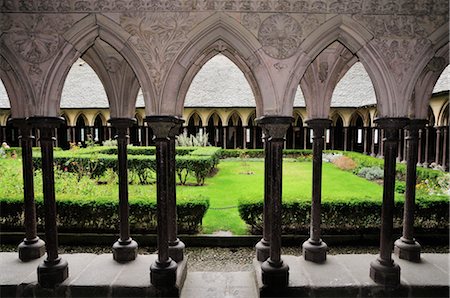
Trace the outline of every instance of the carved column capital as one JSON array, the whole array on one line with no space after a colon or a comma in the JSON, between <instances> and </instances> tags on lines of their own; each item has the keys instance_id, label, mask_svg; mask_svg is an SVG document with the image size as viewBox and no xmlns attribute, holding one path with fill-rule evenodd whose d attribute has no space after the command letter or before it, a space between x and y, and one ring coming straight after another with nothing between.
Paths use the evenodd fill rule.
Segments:
<instances>
[{"instance_id":1,"label":"carved column capital","mask_svg":"<svg viewBox=\"0 0 450 298\"><path fill-rule=\"evenodd\" d=\"M266 138L270 141L275 140L284 140L286 132L293 121L293 117L285 116L263 116L256 119L256 122L262 129Z\"/></svg>"},{"instance_id":2,"label":"carved column capital","mask_svg":"<svg viewBox=\"0 0 450 298\"><path fill-rule=\"evenodd\" d=\"M145 120L148 124L148 126L152 129L156 139L165 139L176 136L177 132L184 120L178 117L174 116L147 116Z\"/></svg>"},{"instance_id":3,"label":"carved column capital","mask_svg":"<svg viewBox=\"0 0 450 298\"><path fill-rule=\"evenodd\" d=\"M128 128L132 127L136 122L136 118L112 118L107 121L107 122L111 124L111 126L117 129L117 134L114 138L121 139L126 139L129 137L127 133L128 132Z\"/></svg>"},{"instance_id":4,"label":"carved column capital","mask_svg":"<svg viewBox=\"0 0 450 298\"><path fill-rule=\"evenodd\" d=\"M384 141L389 142L398 142L399 134L399 129L403 129L408 124L410 120L408 118L400 117L396 118L387 117L383 118L379 118L374 120L374 121L378 126L380 128L384 130Z\"/></svg>"},{"instance_id":5,"label":"carved column capital","mask_svg":"<svg viewBox=\"0 0 450 298\"><path fill-rule=\"evenodd\" d=\"M42 116L32 116L34 117L29 117L28 116L27 121L31 126L32 127L37 128L41 131L40 136L41 141L53 141L54 137L53 136L53 129L60 127L65 122L64 118L60 117Z\"/></svg>"},{"instance_id":6,"label":"carved column capital","mask_svg":"<svg viewBox=\"0 0 450 298\"><path fill-rule=\"evenodd\" d=\"M408 137L406 138L409 140L414 139L412 140L417 140L419 135L419 131L420 129L424 129L429 120L426 119L410 119L410 120L406 127L408 129L409 133Z\"/></svg>"},{"instance_id":7,"label":"carved column capital","mask_svg":"<svg viewBox=\"0 0 450 298\"><path fill-rule=\"evenodd\" d=\"M332 122L330 119L324 118L316 118L305 121L305 122L308 126L309 127L313 129L314 133L313 139L318 138L322 138L324 134L324 131L325 129L330 127Z\"/></svg>"},{"instance_id":8,"label":"carved column capital","mask_svg":"<svg viewBox=\"0 0 450 298\"><path fill-rule=\"evenodd\" d=\"M12 118L8 120L8 124L9 123L15 127L17 127L20 131L19 140L24 141L33 140L34 138L31 133L31 126L29 122L26 118Z\"/></svg>"}]
</instances>

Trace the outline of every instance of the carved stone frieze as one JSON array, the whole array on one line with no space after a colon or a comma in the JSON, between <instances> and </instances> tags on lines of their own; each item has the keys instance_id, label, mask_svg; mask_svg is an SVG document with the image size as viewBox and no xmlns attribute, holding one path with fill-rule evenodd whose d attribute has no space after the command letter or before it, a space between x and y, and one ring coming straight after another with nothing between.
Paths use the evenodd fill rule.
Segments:
<instances>
[{"instance_id":1,"label":"carved stone frieze","mask_svg":"<svg viewBox=\"0 0 450 298\"><path fill-rule=\"evenodd\" d=\"M409 38L426 37L428 36L448 20L448 16L408 16L402 15L398 16L388 15L383 16L375 15L355 15L354 18L363 25L377 37L404 38Z\"/></svg>"},{"instance_id":2,"label":"carved stone frieze","mask_svg":"<svg viewBox=\"0 0 450 298\"><path fill-rule=\"evenodd\" d=\"M418 15L431 14L448 14L448 1L442 1L424 0L420 1L406 0L372 0L370 1L364 1L363 12L369 14L393 14L397 15L402 14Z\"/></svg>"},{"instance_id":3,"label":"carved stone frieze","mask_svg":"<svg viewBox=\"0 0 450 298\"><path fill-rule=\"evenodd\" d=\"M105 60L105 68L106 68L108 72L114 73L118 71L120 67L120 61L116 58L112 56L111 57L107 57Z\"/></svg>"},{"instance_id":4,"label":"carved stone frieze","mask_svg":"<svg viewBox=\"0 0 450 298\"><path fill-rule=\"evenodd\" d=\"M143 58L148 67L157 92L161 90L163 80L175 56L187 39L187 34L191 29L193 24L193 20L188 13L167 13L163 14L125 14L120 19L120 25L134 37L130 40Z\"/></svg>"},{"instance_id":5,"label":"carved stone frieze","mask_svg":"<svg viewBox=\"0 0 450 298\"><path fill-rule=\"evenodd\" d=\"M301 28L298 22L290 16L286 14L274 14L263 21L259 29L258 38L263 47L264 52L268 55L274 58L283 59L291 57L296 51L301 41Z\"/></svg>"},{"instance_id":6,"label":"carved stone frieze","mask_svg":"<svg viewBox=\"0 0 450 298\"><path fill-rule=\"evenodd\" d=\"M259 27L260 27L261 21L259 14L255 13L246 13L241 15L241 21L242 25L251 31L258 31Z\"/></svg>"},{"instance_id":7,"label":"carved stone frieze","mask_svg":"<svg viewBox=\"0 0 450 298\"><path fill-rule=\"evenodd\" d=\"M415 67L415 61L423 56L424 51L430 46L430 41L427 39L378 39L373 42L383 57L388 67L393 74L397 83L401 83L408 72L411 68Z\"/></svg>"},{"instance_id":8,"label":"carved stone frieze","mask_svg":"<svg viewBox=\"0 0 450 298\"><path fill-rule=\"evenodd\" d=\"M0 69L4 70L5 71L10 71L12 69L10 64L0 55Z\"/></svg>"}]
</instances>

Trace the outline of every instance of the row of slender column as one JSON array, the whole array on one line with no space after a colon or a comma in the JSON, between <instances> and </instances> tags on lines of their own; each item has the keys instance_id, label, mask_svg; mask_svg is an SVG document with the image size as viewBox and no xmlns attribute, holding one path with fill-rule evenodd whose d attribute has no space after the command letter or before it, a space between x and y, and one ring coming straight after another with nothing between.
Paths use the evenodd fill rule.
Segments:
<instances>
[{"instance_id":1,"label":"row of slender column","mask_svg":"<svg viewBox=\"0 0 450 298\"><path fill-rule=\"evenodd\" d=\"M370 276L375 282L389 286L397 286L400 282L400 267L392 260L393 234L393 221L396 167L396 159L399 146L400 130L406 128L409 132L407 140L407 172L404 210L403 231L402 237L395 242L394 252L402 259L416 262L420 260L420 245L413 237L415 198L416 170L418 154L418 139L419 131L425 127L426 120L401 118L382 118L375 121L383 132L381 141L384 159L384 181L381 216L380 239L380 252L378 258L370 264ZM281 244L281 173L283 138L287 130L289 121L284 117L263 117L258 119L258 124L263 128L265 141L265 177L263 219L263 237L255 246L257 260L261 262L262 280L265 285L271 287L282 287L288 285L289 267L282 261L280 252ZM303 256L305 260L317 263L326 262L327 245L321 240L321 192L322 170L322 153L324 146L324 131L330 125L331 121L327 119L312 119L307 122L309 127L313 129L313 181L310 232L310 238L303 243Z\"/></svg>"}]
</instances>

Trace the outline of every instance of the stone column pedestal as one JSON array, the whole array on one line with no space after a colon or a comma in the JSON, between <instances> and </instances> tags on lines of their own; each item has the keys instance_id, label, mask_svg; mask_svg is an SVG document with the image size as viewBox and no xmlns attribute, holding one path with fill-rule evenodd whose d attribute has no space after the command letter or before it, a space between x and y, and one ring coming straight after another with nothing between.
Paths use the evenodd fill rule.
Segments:
<instances>
[{"instance_id":1,"label":"stone column pedestal","mask_svg":"<svg viewBox=\"0 0 450 298\"><path fill-rule=\"evenodd\" d=\"M417 178L416 171L418 159L418 145L419 131L425 127L427 120L423 119L411 119L407 127L409 131L409 136L407 139L407 162L406 185L403 224L403 236L394 243L394 253L399 256L399 258L411 261L419 262L420 260L421 245L414 239L413 234L414 219L416 178Z\"/></svg>"},{"instance_id":2,"label":"stone column pedestal","mask_svg":"<svg viewBox=\"0 0 450 298\"><path fill-rule=\"evenodd\" d=\"M396 155L398 150L399 130L406 126L408 122L408 118L380 118L375 121L384 132L384 174L383 197L381 220L380 245L380 254L378 258L370 264L370 276L374 281L383 285L395 286L400 283L400 268L392 259L393 216L394 208L395 180Z\"/></svg>"},{"instance_id":3,"label":"stone column pedestal","mask_svg":"<svg viewBox=\"0 0 450 298\"><path fill-rule=\"evenodd\" d=\"M128 173L127 150L127 146L129 138L128 131L136 122L136 119L132 118L112 118L108 121L112 127L116 128L116 134L115 139L117 140L118 152L118 168L119 172L118 176L119 180L119 207L120 229L120 238L114 243L112 248L113 252L113 259L119 262L126 262L135 260L137 256L138 244L130 237L129 214L128 189Z\"/></svg>"},{"instance_id":4,"label":"stone column pedestal","mask_svg":"<svg viewBox=\"0 0 450 298\"><path fill-rule=\"evenodd\" d=\"M285 264L281 258L281 231L282 191L282 152L286 133L293 120L293 117L271 116L265 116L257 119L258 125L262 127L266 140L266 144L270 153L270 160L264 165L269 167L269 172L271 176L271 181L265 180L265 184L269 183L270 187L265 189L265 191L269 190L271 195L269 212L271 225L270 230L270 245L269 258L261 264L262 274L262 281L267 286L276 288L283 287L287 287L289 282L289 267Z\"/></svg>"},{"instance_id":5,"label":"stone column pedestal","mask_svg":"<svg viewBox=\"0 0 450 298\"><path fill-rule=\"evenodd\" d=\"M62 283L68 276L68 266L67 262L58 256L58 238L56 218L56 207L55 194L53 152L53 143L55 139L53 135L55 129L64 123L64 119L60 117L31 117L27 119L32 126L39 129L40 133L40 142L42 157L42 165L43 185L43 190L45 217L45 225L46 247L47 256L43 263L38 266L37 272L39 284L43 287L53 287L57 284Z\"/></svg>"},{"instance_id":6,"label":"stone column pedestal","mask_svg":"<svg viewBox=\"0 0 450 298\"><path fill-rule=\"evenodd\" d=\"M150 266L150 275L151 283L156 287L168 288L175 286L176 280L177 263L172 260L169 255L168 219L168 205L170 189L169 185L170 181L170 148L170 141L169 137L170 133L178 123L179 119L172 116L147 116L146 121L153 131L155 138L156 147L157 179L157 237L158 259Z\"/></svg>"},{"instance_id":7,"label":"stone column pedestal","mask_svg":"<svg viewBox=\"0 0 450 298\"><path fill-rule=\"evenodd\" d=\"M312 119L307 121L308 126L313 129L313 163L312 186L313 184L312 192L311 215L310 234L310 238L302 244L303 256L305 260L317 263L323 263L326 259L326 253L328 248L325 242L322 241L320 237L321 233L321 197L322 175L322 154L324 146L324 133L326 128L330 126L332 120L326 119Z\"/></svg>"},{"instance_id":8,"label":"stone column pedestal","mask_svg":"<svg viewBox=\"0 0 450 298\"><path fill-rule=\"evenodd\" d=\"M45 254L45 242L37 236L36 217L36 211L34 193L34 172L32 158L32 146L34 138L31 131L31 127L24 118L16 118L8 120L15 126L19 128L20 136L19 136L22 153L22 167L24 186L24 218L25 238L18 246L19 259L25 262L39 258Z\"/></svg>"}]
</instances>

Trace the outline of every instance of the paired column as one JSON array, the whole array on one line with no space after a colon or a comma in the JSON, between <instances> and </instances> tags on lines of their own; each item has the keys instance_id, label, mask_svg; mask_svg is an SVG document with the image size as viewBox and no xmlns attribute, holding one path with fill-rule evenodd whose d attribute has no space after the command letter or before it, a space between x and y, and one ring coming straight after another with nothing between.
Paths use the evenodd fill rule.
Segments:
<instances>
[{"instance_id":1,"label":"paired column","mask_svg":"<svg viewBox=\"0 0 450 298\"><path fill-rule=\"evenodd\" d=\"M46 248L47 256L43 263L38 266L37 272L39 284L44 287L52 287L59 283L63 282L68 276L68 262L58 257L58 238L56 218L56 208L54 178L53 145L55 139L53 135L55 129L64 123L64 119L60 117L30 117L28 122L40 131L40 142L42 158L43 192L44 199Z\"/></svg>"},{"instance_id":2,"label":"paired column","mask_svg":"<svg viewBox=\"0 0 450 298\"><path fill-rule=\"evenodd\" d=\"M19 137L22 151L22 166L24 186L24 217L25 239L18 245L19 259L23 261L28 261L39 258L45 254L45 242L37 236L36 215L36 211L34 193L34 172L32 158L32 148L33 138L31 128L24 117L8 120L15 126L19 128L20 133Z\"/></svg>"},{"instance_id":3,"label":"paired column","mask_svg":"<svg viewBox=\"0 0 450 298\"><path fill-rule=\"evenodd\" d=\"M169 255L169 235L168 231L169 221L168 215L169 203L169 199L171 191L169 185L171 180L170 175L170 138L171 132L179 123L179 119L172 116L147 116L146 121L153 131L153 135L155 136L156 150L157 193L157 239L158 259L150 266L150 273L151 283L157 287L171 287L175 286L176 280L177 263L173 261Z\"/></svg>"},{"instance_id":4,"label":"paired column","mask_svg":"<svg viewBox=\"0 0 450 298\"><path fill-rule=\"evenodd\" d=\"M119 207L120 229L120 238L114 243L112 248L113 252L113 259L119 262L126 262L134 260L137 256L138 244L130 236L129 213L128 190L128 173L127 150L127 146L129 138L128 131L136 122L136 119L132 118L112 118L107 122L111 123L112 127L116 128L116 134L115 139L117 140L118 152L118 166L119 174L118 172L119 186Z\"/></svg>"},{"instance_id":5,"label":"paired column","mask_svg":"<svg viewBox=\"0 0 450 298\"><path fill-rule=\"evenodd\" d=\"M174 261L178 263L184 259L184 254L185 244L177 238L177 218L176 195L176 156L175 137L179 134L181 126L184 120L173 117L174 126L169 132L168 139L169 137L169 151L168 155L169 161L169 175L167 203L168 225L168 229L169 257Z\"/></svg>"},{"instance_id":6,"label":"paired column","mask_svg":"<svg viewBox=\"0 0 450 298\"><path fill-rule=\"evenodd\" d=\"M419 243L415 241L413 234L414 220L416 177L416 172L418 157L418 142L419 130L424 128L428 120L416 119L411 119L407 127L409 134L407 141L407 162L406 185L403 221L403 233L401 238L394 242L394 253L399 256L399 258L417 262L420 261L420 257L421 247Z\"/></svg>"},{"instance_id":7,"label":"paired column","mask_svg":"<svg viewBox=\"0 0 450 298\"><path fill-rule=\"evenodd\" d=\"M395 179L396 167L396 156L398 148L399 134L399 130L405 127L408 122L408 118L380 118L375 121L384 132L384 174L383 197L381 219L380 246L380 254L378 258L370 264L370 277L376 282L385 285L398 285L400 282L400 268L392 259L393 216L394 210Z\"/></svg>"},{"instance_id":8,"label":"paired column","mask_svg":"<svg viewBox=\"0 0 450 298\"><path fill-rule=\"evenodd\" d=\"M326 243L321 240L321 195L322 173L322 154L324 146L324 133L326 128L330 126L332 120L326 119L311 119L306 122L313 130L313 153L312 194L311 213L310 234L310 238L302 244L302 249L305 260L317 263L323 263L326 259L326 255L327 247Z\"/></svg>"},{"instance_id":9,"label":"paired column","mask_svg":"<svg viewBox=\"0 0 450 298\"><path fill-rule=\"evenodd\" d=\"M265 179L265 191L269 192L268 196L264 198L269 200L269 209L266 210L266 216L271 213L270 220L270 224L269 241L270 245L269 252L269 258L261 264L262 274L262 280L265 285L271 287L284 287L288 285L289 279L289 267L285 264L281 258L281 231L282 193L282 153L286 132L293 120L293 117L273 116L264 116L256 120L258 124L263 129L266 140L266 158L269 157L269 161L264 164L267 168L265 173L270 175L270 180ZM266 234L268 228L265 226Z\"/></svg>"}]
</instances>

